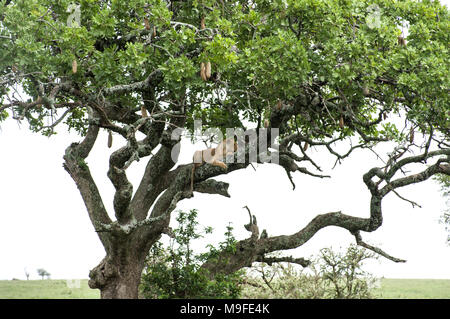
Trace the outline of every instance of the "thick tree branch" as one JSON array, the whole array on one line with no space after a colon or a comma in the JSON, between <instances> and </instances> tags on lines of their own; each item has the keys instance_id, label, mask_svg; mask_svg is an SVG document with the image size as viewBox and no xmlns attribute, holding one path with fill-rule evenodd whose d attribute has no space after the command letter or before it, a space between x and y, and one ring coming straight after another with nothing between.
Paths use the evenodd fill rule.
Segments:
<instances>
[{"instance_id":1,"label":"thick tree branch","mask_svg":"<svg viewBox=\"0 0 450 319\"><path fill-rule=\"evenodd\" d=\"M171 168L175 165L179 154L179 142L182 136L172 136L175 128L184 127L186 116L176 116L169 119L167 130L163 131L165 125L155 126L152 134L157 136L161 146L157 153L148 162L145 171L138 188L133 198L130 203L130 207L136 219L140 221L145 219L151 206L164 189L170 186L167 178L167 174ZM148 91L144 91L144 101L147 103L153 103L153 93ZM175 112L180 112L185 109L185 99L181 99L183 100L173 108ZM154 141L150 139L146 141L152 146ZM150 105L146 104L146 108L149 109ZM146 136L151 138L151 135Z\"/></svg>"},{"instance_id":2,"label":"thick tree branch","mask_svg":"<svg viewBox=\"0 0 450 319\"><path fill-rule=\"evenodd\" d=\"M129 222L132 217L132 214L129 208L129 203L132 197L133 191L133 185L129 182L125 172L125 169L114 166L110 166L110 168L107 175L116 189L113 202L115 213L117 219L120 224L125 224Z\"/></svg>"},{"instance_id":3,"label":"thick tree branch","mask_svg":"<svg viewBox=\"0 0 450 319\"><path fill-rule=\"evenodd\" d=\"M167 178L167 174L171 168L176 164L172 159L172 150L177 141L170 140L169 134L166 134L165 140L158 151L148 162L145 171L138 188L133 198L130 203L130 206L137 220L144 220L147 216L149 210L156 199L161 193L165 189L171 185Z\"/></svg>"},{"instance_id":4,"label":"thick tree branch","mask_svg":"<svg viewBox=\"0 0 450 319\"><path fill-rule=\"evenodd\" d=\"M117 94L131 92L142 91L156 86L160 82L161 82L163 78L163 74L161 70L155 69L144 81L137 82L130 84L117 85L103 90L104 94L108 95L111 94Z\"/></svg>"},{"instance_id":5,"label":"thick tree branch","mask_svg":"<svg viewBox=\"0 0 450 319\"><path fill-rule=\"evenodd\" d=\"M99 224L109 224L112 222L109 217L103 203L101 196L95 183L90 173L89 168L85 160L92 148L98 135L99 127L91 124L85 138L81 143L74 143L67 148L64 157L65 161L63 165L65 169L70 175L75 182L80 192L87 209L91 221L95 228ZM110 244L105 233L99 233L99 236L106 250L109 250Z\"/></svg>"},{"instance_id":6,"label":"thick tree branch","mask_svg":"<svg viewBox=\"0 0 450 319\"><path fill-rule=\"evenodd\" d=\"M442 155L450 156L450 148L441 149L441 150L426 152L416 156L412 156L404 158L398 161L389 161L392 165L388 170L384 178L388 181L401 169L408 164L415 163L419 163L424 161L432 157ZM398 155L401 156L406 152L404 152Z\"/></svg>"},{"instance_id":7,"label":"thick tree branch","mask_svg":"<svg viewBox=\"0 0 450 319\"><path fill-rule=\"evenodd\" d=\"M202 182L196 183L194 187L194 191L202 193L211 194L216 194L221 195L226 197L230 197L230 195L228 191L229 184L224 182L218 181L216 181L212 179L208 179L208 180Z\"/></svg>"},{"instance_id":8,"label":"thick tree branch","mask_svg":"<svg viewBox=\"0 0 450 319\"><path fill-rule=\"evenodd\" d=\"M273 263L277 263L284 262L293 263L301 265L303 267L308 267L311 263L311 261L304 258L295 258L291 256L281 257L272 257L258 256L256 260L254 261L258 262L262 262L267 263L270 267Z\"/></svg>"},{"instance_id":9,"label":"thick tree branch","mask_svg":"<svg viewBox=\"0 0 450 319\"><path fill-rule=\"evenodd\" d=\"M390 192L391 190L409 185L418 183L426 180L432 176L439 173L450 175L450 171L448 165L444 165L440 164L444 161L437 161L437 163L431 166L425 170L419 173L408 176L391 181L379 191L383 194L383 196Z\"/></svg>"}]
</instances>

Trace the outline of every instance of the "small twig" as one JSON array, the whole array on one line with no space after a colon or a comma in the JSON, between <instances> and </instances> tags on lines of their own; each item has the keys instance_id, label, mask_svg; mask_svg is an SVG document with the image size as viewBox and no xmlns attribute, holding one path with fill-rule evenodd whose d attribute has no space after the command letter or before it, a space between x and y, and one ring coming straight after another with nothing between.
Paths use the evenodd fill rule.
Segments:
<instances>
[{"instance_id":1,"label":"small twig","mask_svg":"<svg viewBox=\"0 0 450 319\"><path fill-rule=\"evenodd\" d=\"M411 203L413 208L416 206L420 208L422 208L422 206L413 201L407 199L401 196L397 191L393 190L392 190L399 198L408 202Z\"/></svg>"},{"instance_id":2,"label":"small twig","mask_svg":"<svg viewBox=\"0 0 450 319\"><path fill-rule=\"evenodd\" d=\"M406 262L406 260L400 259L392 256L388 254L379 248L372 246L368 244L363 241L359 231L354 231L356 232L352 232L352 233L355 237L357 245L361 246L374 252L388 259L397 263L402 263Z\"/></svg>"}]
</instances>

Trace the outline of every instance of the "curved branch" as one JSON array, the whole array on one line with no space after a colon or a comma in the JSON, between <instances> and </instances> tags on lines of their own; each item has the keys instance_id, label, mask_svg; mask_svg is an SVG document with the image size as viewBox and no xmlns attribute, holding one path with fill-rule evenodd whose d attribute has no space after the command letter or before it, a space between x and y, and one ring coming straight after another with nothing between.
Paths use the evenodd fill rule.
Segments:
<instances>
[{"instance_id":1,"label":"curved branch","mask_svg":"<svg viewBox=\"0 0 450 319\"><path fill-rule=\"evenodd\" d=\"M208 180L198 183L195 184L194 191L202 193L211 194L216 194L221 195L226 197L230 197L230 195L228 191L229 184L224 182L218 181L216 181L212 179L208 179Z\"/></svg>"},{"instance_id":2,"label":"curved branch","mask_svg":"<svg viewBox=\"0 0 450 319\"><path fill-rule=\"evenodd\" d=\"M74 143L67 148L63 157L65 161L63 166L75 182L79 190L87 209L91 222L95 227L99 224L111 224L112 222L108 215L97 187L90 173L89 168L85 160L92 148L98 135L99 128L95 125L90 125L85 139L80 143ZM108 233L98 233L105 249L109 249Z\"/></svg>"},{"instance_id":3,"label":"curved branch","mask_svg":"<svg viewBox=\"0 0 450 319\"><path fill-rule=\"evenodd\" d=\"M109 88L104 89L103 91L106 95L124 93L136 91L140 91L145 90L149 88L154 87L160 82L161 82L163 78L163 72L159 69L155 69L144 81L137 82L130 84L117 85Z\"/></svg>"},{"instance_id":4,"label":"curved branch","mask_svg":"<svg viewBox=\"0 0 450 319\"><path fill-rule=\"evenodd\" d=\"M291 235L285 235L270 237L262 236L258 239L252 234L250 238L236 242L236 250L232 252L228 251L222 251L218 257L206 261L202 267L210 272L211 277L218 272L229 273L233 272L243 267L251 266L253 262L267 260L265 256L267 253L298 248L311 239L317 232L326 227L331 226L335 226L346 229L355 236L358 245L362 246L375 252L395 262L404 262L404 260L392 256L386 253L382 250L366 243L361 238L360 231L372 232L381 226L383 219L381 205L382 200L388 193L396 188L405 186L410 184L422 182L431 176L440 173L450 175L450 155L445 158L441 158L433 165L422 172L393 181L389 182L386 186L379 190L376 183L371 180L375 175L384 181L388 175L379 168L373 168L365 174L363 180L371 193L370 210L370 218L363 218L346 215L339 212L332 212L316 216L301 230ZM413 156L402 161L405 165L412 162L423 160L423 156ZM429 152L427 156L447 154L448 150L442 150L437 152Z\"/></svg>"}]
</instances>

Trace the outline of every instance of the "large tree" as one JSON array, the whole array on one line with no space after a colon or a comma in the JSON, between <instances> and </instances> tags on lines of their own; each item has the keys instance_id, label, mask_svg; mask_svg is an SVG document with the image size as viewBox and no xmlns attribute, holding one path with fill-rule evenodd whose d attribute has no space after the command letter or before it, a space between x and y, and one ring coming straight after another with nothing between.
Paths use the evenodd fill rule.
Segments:
<instances>
[{"instance_id":1,"label":"large tree","mask_svg":"<svg viewBox=\"0 0 450 319\"><path fill-rule=\"evenodd\" d=\"M398 262L403 261L363 242L361 232L374 232L382 223L382 200L388 193L397 193L398 188L424 181L436 174L450 175L449 66L448 46L450 34L448 10L437 1L283 0L192 1L168 0L78 0L79 7L68 0L0 0L0 119L27 120L32 131L52 136L63 123L83 136L82 142L69 145L64 155L64 167L77 185L92 223L106 251L106 257L90 273L90 287L100 289L102 298L136 298L146 254L164 232L170 234L170 217L178 202L193 197L190 185L193 164L178 165L176 157L179 138L173 138L176 127L193 131L195 118L201 119L203 128L241 128L278 143L278 150L259 147L257 159L251 157L252 143L240 148L246 156L244 161L229 164L227 169L207 164L197 167L193 180L193 191L228 197L228 184L212 178L246 168L253 161L264 163L268 154L280 160L272 164L282 166L294 186L293 172L326 178L308 150L309 146L336 157L337 162L349 157L355 149L373 150L378 143L388 143L393 148L387 160L368 170L363 179L371 198L368 218L354 217L339 211L320 214L295 234L271 237L264 231L260 233L253 215L246 227L252 234L249 238L238 242L235 250L227 250L202 265L212 274L229 273L258 261L272 262L291 260L307 266L308 261L301 258L273 258L268 253L300 247L324 227L333 226L347 229L359 244ZM115 188L114 203L115 221L109 217L86 160L102 128L123 139L114 143L115 150L109 158L108 177ZM145 159L147 164L136 190L127 178L127 169L136 161ZM339 152L335 143L347 144L347 150ZM403 121L394 121L395 114L402 115ZM261 127L280 131L259 131ZM211 66L211 76L204 74ZM309 168L299 166L303 161Z\"/></svg>"}]
</instances>

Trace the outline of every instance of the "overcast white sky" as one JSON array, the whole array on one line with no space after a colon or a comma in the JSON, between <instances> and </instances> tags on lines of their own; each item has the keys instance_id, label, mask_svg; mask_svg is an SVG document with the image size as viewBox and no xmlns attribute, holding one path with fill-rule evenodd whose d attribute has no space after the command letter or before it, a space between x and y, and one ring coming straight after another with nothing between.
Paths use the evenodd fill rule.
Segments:
<instances>
[{"instance_id":1,"label":"overcast white sky","mask_svg":"<svg viewBox=\"0 0 450 319\"><path fill-rule=\"evenodd\" d=\"M104 251L94 231L79 193L74 183L62 166L64 150L72 142L81 140L79 136L64 132L49 138L30 133L25 124L21 127L14 121L8 121L2 124L0 134L0 208L0 279L24 278L24 267L28 269L32 278L37 278L36 268L43 267L51 273L53 278L87 278L90 269L96 266L104 256ZM311 147L308 151L332 178L328 179L318 179L301 174L294 174L297 187L294 192L283 170L276 165L266 164L231 173L218 179L230 182L230 199L215 195L195 194L195 198L180 203L179 209L199 208L199 220L203 226L214 226L215 232L210 239L214 242L222 240L227 222L233 222L236 236L240 239L249 236L243 226L248 220L247 212L242 208L246 204L256 216L261 230L265 227L270 235L290 234L302 228L317 214L340 210L344 213L367 218L369 211L369 193L362 180L362 174L379 163L372 152L358 151L341 165L331 170L334 160ZM384 223L375 233L363 233L363 238L369 242L378 245L394 256L409 260L404 264L397 264L383 259L366 267L377 275L394 278L450 278L450 249L446 244L446 232L438 220L446 206L436 183L430 180L423 183L400 190L401 194L420 203L423 208L415 208L393 195L389 195L383 200ZM103 131L87 160L108 209L112 212L113 188L106 175L108 154L120 145L119 137L115 136L113 148L107 149L107 135ZM304 246L292 252L294 256L310 256L323 247L345 247L355 239L347 232L333 226L322 230ZM128 169L130 180L137 184L145 164L145 159ZM194 148L190 145L182 149L180 163L189 163ZM386 154L387 148L379 153Z\"/></svg>"},{"instance_id":2,"label":"overcast white sky","mask_svg":"<svg viewBox=\"0 0 450 319\"><path fill-rule=\"evenodd\" d=\"M83 201L73 181L62 166L64 150L70 143L82 140L75 134L69 134L62 129L58 135L48 138L29 132L26 124L19 125L14 121L10 120L1 124L0 139L0 279L25 278L24 267L31 275L31 279L38 279L36 268L45 268L56 279L87 278L90 269L96 266L104 256L104 250L89 220ZM180 203L179 209L199 208L199 222L205 226L214 226L215 232L211 239L214 243L222 240L226 225L232 221L238 240L249 236L242 225L248 222L248 214L242 207L246 204L256 216L261 230L266 228L269 236L296 232L318 214L339 210L347 214L364 217L369 215L369 193L361 177L372 167L381 165L372 152L358 151L341 165L331 170L335 160L317 149L312 148L307 151L324 168L324 174L332 175L332 179L318 179L298 173L293 175L298 188L294 191L283 169L271 164L261 165L228 174L217 179L230 182L230 199L219 196L195 194L195 198ZM450 278L450 247L446 245L446 232L438 220L446 206L437 184L431 180L400 190L400 194L421 204L423 208L414 208L391 193L383 201L384 223L376 232L361 234L367 242L377 245L393 256L406 259L407 263L397 264L385 259L367 265L366 269L377 275L392 278ZM111 214L114 189L106 175L109 154L124 143L115 135L113 149L107 149L107 135L103 131L87 161L103 197L104 202ZM320 248L332 246L338 249L354 242L354 238L346 231L332 226L322 230L305 245L291 252L293 256L306 257L318 253ZM147 160L143 159L129 169L128 174L136 189ZM180 163L190 163L194 148L189 144L180 154ZM383 155L390 149L384 148L379 151Z\"/></svg>"}]
</instances>

